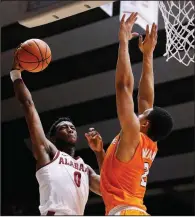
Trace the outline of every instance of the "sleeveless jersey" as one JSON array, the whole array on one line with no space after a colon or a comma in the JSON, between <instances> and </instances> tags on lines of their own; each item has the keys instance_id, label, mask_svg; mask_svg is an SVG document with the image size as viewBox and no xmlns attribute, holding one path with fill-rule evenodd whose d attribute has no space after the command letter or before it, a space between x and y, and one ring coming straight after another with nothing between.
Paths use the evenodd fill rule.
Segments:
<instances>
[{"instance_id":1,"label":"sleeveless jersey","mask_svg":"<svg viewBox=\"0 0 195 217\"><path fill-rule=\"evenodd\" d=\"M115 155L117 146L119 142L120 136L116 136L111 144L108 149L105 156L101 171L100 180L100 188L102 195L106 208L106 214L108 214L110 210L119 205L127 205L137 207L141 209L146 210L146 208L143 203L143 199L146 191L147 176L152 163L156 155L157 151L157 144L154 142L144 134L140 132L140 141L132 158L129 162L125 163L118 160Z\"/></svg>"},{"instance_id":2,"label":"sleeveless jersey","mask_svg":"<svg viewBox=\"0 0 195 217\"><path fill-rule=\"evenodd\" d=\"M75 159L66 153L58 151L55 156L53 160L48 164L41 168L36 172L36 177L38 181L39 185L40 199L40 204L39 209L42 215L46 215L48 211L53 212L59 213L65 215L83 215L85 206L88 199L89 189L89 171L88 167L81 158Z\"/></svg>"}]
</instances>

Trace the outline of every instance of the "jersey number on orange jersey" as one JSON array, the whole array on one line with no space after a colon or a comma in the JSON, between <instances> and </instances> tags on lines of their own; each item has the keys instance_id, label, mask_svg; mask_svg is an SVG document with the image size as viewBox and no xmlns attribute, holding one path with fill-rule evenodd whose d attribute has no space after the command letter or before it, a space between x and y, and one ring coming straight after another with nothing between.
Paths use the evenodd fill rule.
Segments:
<instances>
[{"instance_id":1,"label":"jersey number on orange jersey","mask_svg":"<svg viewBox=\"0 0 195 217\"><path fill-rule=\"evenodd\" d=\"M77 171L75 171L74 174L74 178L75 184L78 186L76 187L80 187L81 181L81 173Z\"/></svg>"},{"instance_id":2,"label":"jersey number on orange jersey","mask_svg":"<svg viewBox=\"0 0 195 217\"><path fill-rule=\"evenodd\" d=\"M141 177L141 181L140 185L144 187L146 187L147 183L147 176L149 173L149 165L146 161L144 164L144 173Z\"/></svg>"}]
</instances>

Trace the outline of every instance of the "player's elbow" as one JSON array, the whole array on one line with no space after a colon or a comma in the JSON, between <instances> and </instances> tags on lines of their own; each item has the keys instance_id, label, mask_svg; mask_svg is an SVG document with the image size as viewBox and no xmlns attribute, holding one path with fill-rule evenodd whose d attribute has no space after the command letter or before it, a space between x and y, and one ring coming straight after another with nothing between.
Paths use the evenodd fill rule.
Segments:
<instances>
[{"instance_id":1,"label":"player's elbow","mask_svg":"<svg viewBox=\"0 0 195 217\"><path fill-rule=\"evenodd\" d=\"M100 176L98 175L94 175L90 177L90 179L89 186L91 191L100 196L101 196L100 185Z\"/></svg>"},{"instance_id":2,"label":"player's elbow","mask_svg":"<svg viewBox=\"0 0 195 217\"><path fill-rule=\"evenodd\" d=\"M101 194L100 187L98 186L94 187L90 187L90 190L97 195L102 196Z\"/></svg>"},{"instance_id":3,"label":"player's elbow","mask_svg":"<svg viewBox=\"0 0 195 217\"><path fill-rule=\"evenodd\" d=\"M102 196L100 189L100 187L97 192L97 195Z\"/></svg>"},{"instance_id":4,"label":"player's elbow","mask_svg":"<svg viewBox=\"0 0 195 217\"><path fill-rule=\"evenodd\" d=\"M125 91L129 92L133 92L133 89L131 84L130 83L130 82L123 80L116 82L115 88L116 86L116 91L121 92L127 92Z\"/></svg>"}]
</instances>

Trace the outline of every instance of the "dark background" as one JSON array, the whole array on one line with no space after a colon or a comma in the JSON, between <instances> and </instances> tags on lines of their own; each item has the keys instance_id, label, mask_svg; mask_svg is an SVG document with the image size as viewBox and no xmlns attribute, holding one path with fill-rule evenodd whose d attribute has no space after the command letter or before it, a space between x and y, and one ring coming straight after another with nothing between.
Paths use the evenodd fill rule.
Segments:
<instances>
[{"instance_id":1,"label":"dark background","mask_svg":"<svg viewBox=\"0 0 195 217\"><path fill-rule=\"evenodd\" d=\"M119 7L119 2L115 2L111 18L99 8L46 25L30 29L22 26L16 22L5 26L1 30L1 47L2 57L1 61L2 71L1 81L2 115L2 215L39 215L38 207L39 201L38 184L35 177L35 162L28 147L29 143L29 136L28 129L17 102L13 99L14 95L12 84L9 75L5 70L11 66L10 55L12 50L25 40L32 38L39 38L45 40L51 46L54 59L48 68L43 72L37 74L25 73L22 77L32 93L46 133L55 119L62 116L70 116L79 130L80 142L76 155L80 156L98 172L95 156L87 146L82 134L91 126L95 126L103 136L106 148L119 129L116 112L115 97L113 86L114 73L117 57L118 44L117 39ZM173 133L165 140L159 143L159 151L150 175L145 202L151 215L194 215L194 180L192 155L194 154L194 115L193 111L194 101L194 73L194 66L185 67L173 60L166 64L164 57L166 36L165 30L159 26L158 37L158 43L154 54L155 76L155 95L155 105L169 108L175 120L175 127ZM142 56L137 47L138 40L134 39L130 45L131 60L135 74L135 84L138 83L141 67ZM85 215L104 215L104 205L100 197L90 193L89 200L86 207ZM74 37L70 45L65 40L63 44L57 40L60 33L65 37L72 33ZM105 30L105 25L108 32L92 32L90 28L101 23ZM50 88L50 94L54 94L55 98L49 95L39 93ZM85 82L81 79L88 79L89 86L85 86ZM136 103L137 86L134 93L134 99ZM103 124L107 123L109 127L104 130ZM64 89L55 88L62 84ZM84 36L82 28L86 28ZM104 85L107 79L110 83ZM137 112L137 106L135 102L135 109ZM109 125L114 119L114 124ZM111 32L117 32L114 36ZM50 98L51 102L45 99ZM103 33L107 36L102 37ZM144 31L136 27L140 31ZM101 91L102 95L98 95Z\"/></svg>"}]
</instances>

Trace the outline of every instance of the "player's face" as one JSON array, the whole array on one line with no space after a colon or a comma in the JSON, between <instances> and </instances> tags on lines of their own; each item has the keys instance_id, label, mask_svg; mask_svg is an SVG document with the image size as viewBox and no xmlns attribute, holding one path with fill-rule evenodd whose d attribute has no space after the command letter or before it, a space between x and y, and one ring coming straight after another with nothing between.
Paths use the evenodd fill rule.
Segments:
<instances>
[{"instance_id":1,"label":"player's face","mask_svg":"<svg viewBox=\"0 0 195 217\"><path fill-rule=\"evenodd\" d=\"M75 144L77 140L77 134L75 126L70 122L68 121L63 121L59 123L56 128L56 138L59 139L63 140L69 143Z\"/></svg>"}]
</instances>

